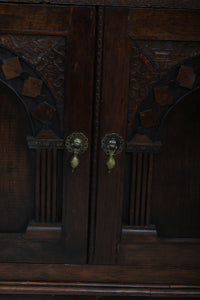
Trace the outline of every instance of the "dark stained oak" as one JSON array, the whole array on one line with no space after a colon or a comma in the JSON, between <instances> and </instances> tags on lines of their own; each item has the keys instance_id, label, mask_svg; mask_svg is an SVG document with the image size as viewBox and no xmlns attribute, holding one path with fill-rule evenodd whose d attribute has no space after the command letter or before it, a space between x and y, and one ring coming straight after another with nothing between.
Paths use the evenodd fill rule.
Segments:
<instances>
[{"instance_id":1,"label":"dark stained oak","mask_svg":"<svg viewBox=\"0 0 200 300\"><path fill-rule=\"evenodd\" d=\"M34 6L36 5L31 5L25 6L27 5L9 4L1 4L0 15L1 16L0 21L0 32L8 32L8 33L12 31L16 33L22 32L28 34L36 32L42 34L48 34L48 33L61 35L65 34L69 30L70 14L70 9L60 7L56 7L56 18L55 15L55 7L47 7L41 5Z\"/></svg>"},{"instance_id":2,"label":"dark stained oak","mask_svg":"<svg viewBox=\"0 0 200 300\"><path fill-rule=\"evenodd\" d=\"M200 163L199 159L200 71L200 4L195 0L176 1L142 0L42 0L12 1L0 0L0 300L91 300L100 296L107 300L118 300L118 296L135 299L173 299L177 297L200 298L200 196L199 183ZM80 158L80 165L73 173L70 166L71 153L67 152L65 145L66 137L74 132L82 132L88 137L88 149ZM101 139L108 133L116 133L123 137L124 143L123 151L116 156L116 167L108 174L106 166L107 158L101 147Z\"/></svg>"},{"instance_id":3,"label":"dark stained oak","mask_svg":"<svg viewBox=\"0 0 200 300\"><path fill-rule=\"evenodd\" d=\"M129 61L129 42L127 34L128 30L128 10L125 8L121 9L107 8L105 12L104 45L103 72L103 83L102 98L100 139L102 139L105 134L114 132L120 135L125 139L126 133L127 97L128 89L128 76L127 72ZM124 172L123 168L124 160L124 152L116 157L116 166L109 175L105 166L107 158L102 149L99 153L98 183L97 202L96 225L96 235L95 248L94 263L103 264L113 264L115 260L115 253L120 230L121 206L123 195L123 184ZM118 19L118 22L113 21Z\"/></svg>"},{"instance_id":4,"label":"dark stained oak","mask_svg":"<svg viewBox=\"0 0 200 300\"><path fill-rule=\"evenodd\" d=\"M155 10L151 9L130 9L130 34L131 38L136 39L159 40L193 41L200 41L200 14L199 10L178 10L168 9L170 10L158 9ZM187 24L187 25L183 27L183 24Z\"/></svg>"},{"instance_id":5,"label":"dark stained oak","mask_svg":"<svg viewBox=\"0 0 200 300\"><path fill-rule=\"evenodd\" d=\"M87 151L80 157L80 164L73 174L69 163L73 153L64 152L63 167L63 230L68 248L71 253L71 262L76 263L87 263L88 229L89 199L90 185L90 171L92 124L93 80L94 73L95 37L95 9L86 7L72 11L71 35L68 37L71 44L70 50L66 52L66 78L65 86L66 90L65 97L64 122L63 126L65 138L73 132L81 132L85 134L88 139L89 143Z\"/></svg>"},{"instance_id":6,"label":"dark stained oak","mask_svg":"<svg viewBox=\"0 0 200 300\"><path fill-rule=\"evenodd\" d=\"M199 90L181 99L177 104L168 114L165 119L161 128L161 135L163 146L160 154L155 157L154 165L153 186L153 194L151 206L152 207L151 222L157 225L158 234L162 236L175 237L200 237L200 220L199 216L200 206L200 186L199 182L200 158L200 142L199 138L200 120L200 104L199 100L200 94Z\"/></svg>"},{"instance_id":7,"label":"dark stained oak","mask_svg":"<svg viewBox=\"0 0 200 300\"><path fill-rule=\"evenodd\" d=\"M0 107L1 119L1 176L0 201L2 216L0 223L0 262L6 262L28 262L87 263L89 198L90 184L90 153L92 129L92 110L94 75L95 37L95 9L90 7L66 7L33 5L33 6L5 4L0 4L0 31L4 33L8 32L13 34L17 33L23 39L31 39L26 34L35 35L34 49L27 48L29 58L32 52L39 55L38 60L46 63L46 71L51 76L52 69L48 66L54 59L56 69L61 75L60 58L62 64L62 48L57 47L57 40L53 46L54 56L50 53L46 62L46 52L53 36L63 35L57 39L64 39L67 45L64 49L65 55L65 63L62 67L65 78L65 89L64 102L61 98L56 103L41 74L36 76L34 67L27 64L22 57L4 47L0 47L0 53L2 60L0 74L3 80L19 94L23 96L25 111L22 115L19 99L14 102L13 97L18 98L10 88L8 95L2 91ZM81 162L78 169L73 175L69 163L71 155L65 150L64 143L66 136L77 131L82 132L87 136L90 142L88 151L80 158ZM27 118L30 118L35 124L35 133L29 130ZM60 82L58 76L55 83L59 88ZM37 34L43 34L42 39L38 38ZM58 109L58 105L63 105L64 109ZM58 126L62 130L57 130Z\"/></svg>"}]
</instances>

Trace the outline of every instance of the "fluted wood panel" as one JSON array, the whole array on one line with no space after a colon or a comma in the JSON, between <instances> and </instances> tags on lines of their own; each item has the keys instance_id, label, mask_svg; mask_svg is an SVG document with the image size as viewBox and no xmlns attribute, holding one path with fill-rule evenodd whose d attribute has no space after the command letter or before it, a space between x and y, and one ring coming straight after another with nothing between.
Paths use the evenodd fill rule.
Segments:
<instances>
[{"instance_id":1,"label":"fluted wood panel","mask_svg":"<svg viewBox=\"0 0 200 300\"><path fill-rule=\"evenodd\" d=\"M138 226L144 226L149 225L150 208L149 204L151 196L152 180L153 156L153 154L149 153L133 153L132 156L131 180L130 189L130 204L129 225Z\"/></svg>"},{"instance_id":2,"label":"fluted wood panel","mask_svg":"<svg viewBox=\"0 0 200 300\"><path fill-rule=\"evenodd\" d=\"M35 190L35 221L41 223L55 223L60 221L60 215L58 207L61 199L58 199L58 160L60 159L60 155L58 155L58 150L54 149L37 149L36 152L36 167Z\"/></svg>"}]
</instances>

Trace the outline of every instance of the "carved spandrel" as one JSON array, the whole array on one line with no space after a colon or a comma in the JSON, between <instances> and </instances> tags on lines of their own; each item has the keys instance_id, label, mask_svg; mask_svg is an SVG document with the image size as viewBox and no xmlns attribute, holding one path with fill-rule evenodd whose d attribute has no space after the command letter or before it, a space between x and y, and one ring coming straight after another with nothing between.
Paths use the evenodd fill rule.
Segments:
<instances>
[{"instance_id":1,"label":"carved spandrel","mask_svg":"<svg viewBox=\"0 0 200 300\"><path fill-rule=\"evenodd\" d=\"M7 35L0 35L0 44L4 45L13 50L20 55L31 64L36 65L40 62L42 58L52 47L56 45L57 42L61 39L60 37L50 36L41 36L19 35L15 35L9 34Z\"/></svg>"},{"instance_id":2,"label":"carved spandrel","mask_svg":"<svg viewBox=\"0 0 200 300\"><path fill-rule=\"evenodd\" d=\"M0 46L0 60L4 62L9 62L9 66L12 74L14 68L14 78L5 80L4 69L5 65L0 66L0 79L12 88L21 98L26 107L26 110L32 123L33 136L42 130L49 130L55 132L55 135L59 136L60 132L61 123L59 123L59 119L58 112L56 108L55 100L52 95L48 87L41 76L40 77L34 68L18 56L6 48ZM7 78L10 78L10 70L8 70ZM32 118L32 114L36 116L36 118ZM17 74L16 70L20 70ZM42 122L35 121L37 120Z\"/></svg>"},{"instance_id":3,"label":"carved spandrel","mask_svg":"<svg viewBox=\"0 0 200 300\"><path fill-rule=\"evenodd\" d=\"M62 124L63 115L64 97L64 74L65 58L66 38L62 37L52 36L41 36L19 35L0 35L0 44L8 47L14 51L31 64L33 64L38 72L43 76L52 92L56 100L58 110Z\"/></svg>"},{"instance_id":4,"label":"carved spandrel","mask_svg":"<svg viewBox=\"0 0 200 300\"><path fill-rule=\"evenodd\" d=\"M128 123L128 136L130 139L133 134L133 129L136 123L136 117L138 108L141 104L149 101L149 97L150 93L153 98L152 88L156 87L156 83L160 81L164 77L166 77L166 81L161 84L167 86L171 79L171 74L168 78L168 72L174 68L178 63L182 62L186 59L196 57L196 55L200 54L200 42L188 42L166 41L153 41L135 40L137 41L132 41L130 69L129 94ZM162 106L161 102L171 106L168 102L172 102L172 96L168 95L168 99L161 98L157 95L157 103ZM161 90L157 92L162 92Z\"/></svg>"}]
</instances>

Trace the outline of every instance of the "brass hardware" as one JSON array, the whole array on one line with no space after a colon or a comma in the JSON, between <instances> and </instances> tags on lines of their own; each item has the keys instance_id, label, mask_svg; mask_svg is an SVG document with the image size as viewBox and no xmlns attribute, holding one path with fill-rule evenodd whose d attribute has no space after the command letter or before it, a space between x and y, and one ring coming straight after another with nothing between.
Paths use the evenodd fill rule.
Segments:
<instances>
[{"instance_id":1,"label":"brass hardware","mask_svg":"<svg viewBox=\"0 0 200 300\"><path fill-rule=\"evenodd\" d=\"M79 132L74 132L66 138L65 145L65 146L68 151L73 153L73 156L70 162L71 167L72 169L72 173L78 167L80 163L79 158L78 156L86 151L88 147L88 139L83 133Z\"/></svg>"},{"instance_id":2,"label":"brass hardware","mask_svg":"<svg viewBox=\"0 0 200 300\"><path fill-rule=\"evenodd\" d=\"M108 173L111 173L111 170L115 167L116 163L114 156L118 154L122 151L124 142L121 136L115 133L110 133L112 134L106 134L102 140L101 142L101 146L106 155L108 155L108 159L106 163L107 169L108 169Z\"/></svg>"}]
</instances>

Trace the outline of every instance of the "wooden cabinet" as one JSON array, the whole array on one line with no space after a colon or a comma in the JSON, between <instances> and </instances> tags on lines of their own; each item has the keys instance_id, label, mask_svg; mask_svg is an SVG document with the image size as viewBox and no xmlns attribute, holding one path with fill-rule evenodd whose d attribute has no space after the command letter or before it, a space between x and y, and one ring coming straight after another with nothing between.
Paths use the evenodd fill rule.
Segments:
<instances>
[{"instance_id":1,"label":"wooden cabinet","mask_svg":"<svg viewBox=\"0 0 200 300\"><path fill-rule=\"evenodd\" d=\"M199 257L200 243L199 139L200 27L200 16L198 4L187 1L172 4L168 1L161 5L156 1L137 1L133 3L118 2L94 3L51 3L32 4L0 3L0 88L1 92L0 115L0 293L104 295L182 296L200 296L200 261ZM67 150L66 140L72 133L83 133L88 139L88 149L78 156L80 163L73 173L70 164L73 154ZM102 148L102 138L113 133L122 138L123 150L115 156L116 165L109 173L106 165L108 158Z\"/></svg>"}]
</instances>

